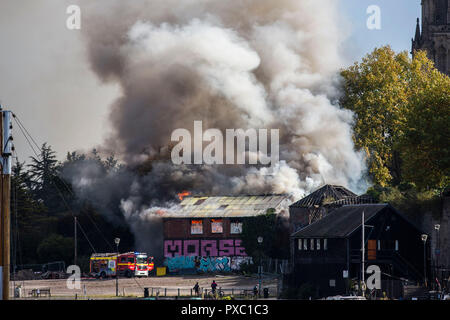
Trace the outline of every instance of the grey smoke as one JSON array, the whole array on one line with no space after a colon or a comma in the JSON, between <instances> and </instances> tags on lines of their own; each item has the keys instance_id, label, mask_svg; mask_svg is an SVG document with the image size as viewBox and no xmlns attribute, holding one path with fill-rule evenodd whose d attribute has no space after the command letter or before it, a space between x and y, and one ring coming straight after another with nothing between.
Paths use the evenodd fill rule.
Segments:
<instances>
[{"instance_id":1,"label":"grey smoke","mask_svg":"<svg viewBox=\"0 0 450 320\"><path fill-rule=\"evenodd\" d=\"M105 152L114 151L129 168L140 165L169 145L171 132L179 127L192 130L194 120L202 120L205 128L269 128L280 128L280 164L273 168L242 166L176 166L164 161L153 163L152 170L144 176L130 175L124 180L112 181L92 178L93 172L86 170L78 174L78 190L92 195L102 183L100 198L109 199L116 192L108 190L120 188L124 194L120 195L120 207L136 232L140 221L152 221L157 207L170 207L176 193L185 190L207 195L234 194L288 193L297 199L324 183L340 184L357 191L361 190L364 163L362 155L354 150L351 127L354 114L340 108L335 102L339 96L337 72L342 65L340 54L342 39L336 0L261 0L227 1L198 0L194 1L166 0L129 1L110 0L106 1L80 1L83 7L83 32L91 68L103 82L119 85L122 95L111 105L110 118L112 133L101 149Z\"/></svg>"}]
</instances>

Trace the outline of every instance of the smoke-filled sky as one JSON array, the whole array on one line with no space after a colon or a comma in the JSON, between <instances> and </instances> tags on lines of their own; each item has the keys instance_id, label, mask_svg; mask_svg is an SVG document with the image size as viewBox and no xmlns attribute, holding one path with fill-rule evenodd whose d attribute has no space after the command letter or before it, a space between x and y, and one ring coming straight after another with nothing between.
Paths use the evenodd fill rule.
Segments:
<instances>
[{"instance_id":1,"label":"smoke-filled sky","mask_svg":"<svg viewBox=\"0 0 450 320\"><path fill-rule=\"evenodd\" d=\"M86 56L86 47L82 39L81 31L69 31L65 26L67 5L80 2L73 0L1 0L0 8L0 102L18 114L39 143L47 141L58 151L58 156L62 159L67 151L82 148L87 148L103 142L110 127L108 116L110 106L120 93L116 83L102 83L90 69ZM420 0L340 0L338 14L347 23L338 30L349 36L343 47L342 57L345 64L349 64L377 46L390 43L395 50L410 50L410 39L414 32L416 17L420 16ZM365 10L369 4L379 4L382 10L382 31L370 31L365 27L366 17ZM31 153L20 133L16 132L16 148L21 160L26 160ZM227 6L231 6L232 1L221 1ZM316 26L324 28L326 24ZM141 0L128 1L136 3Z\"/></svg>"},{"instance_id":2,"label":"smoke-filled sky","mask_svg":"<svg viewBox=\"0 0 450 320\"><path fill-rule=\"evenodd\" d=\"M106 173L93 161L77 162L66 168L62 175L71 183L80 199L89 199L105 214L118 209L136 234L137 249L148 248L150 241L139 237L141 228L155 227L155 210L171 208L177 192L185 190L207 195L287 193L295 201L325 183L340 184L362 194L367 186L363 154L355 150L352 139L353 113L336 105L340 92L339 70L378 46L390 43L395 50L410 50L407 45L414 30L415 10L411 10L411 0L395 1L395 7L385 1L370 1L381 6L382 30L369 32L364 24L367 19L365 1L351 0L355 5L351 6L344 0L133 0L14 1L2 0L0 6L0 98L4 107L14 110L37 142L49 142L63 159L67 151L97 149L114 152L127 166L117 172ZM202 120L205 128L232 129L279 129L281 162L271 167L233 165L227 166L179 166L166 161L154 163L146 175L136 175L130 169L169 144L171 133L178 128L192 129L195 120ZM82 17L81 31L71 31L66 28L66 9L69 4L80 4ZM31 153L17 130L15 143L21 162ZM411 24L397 26L399 13L411 13ZM405 41L398 41L400 33Z\"/></svg>"}]
</instances>

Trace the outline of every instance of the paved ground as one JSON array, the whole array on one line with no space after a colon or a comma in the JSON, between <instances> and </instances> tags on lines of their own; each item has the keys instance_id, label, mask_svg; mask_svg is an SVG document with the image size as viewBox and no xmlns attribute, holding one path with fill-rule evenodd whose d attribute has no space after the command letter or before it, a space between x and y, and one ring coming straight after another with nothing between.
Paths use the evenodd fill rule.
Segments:
<instances>
[{"instance_id":1,"label":"paved ground","mask_svg":"<svg viewBox=\"0 0 450 320\"><path fill-rule=\"evenodd\" d=\"M123 297L143 297L144 288L148 286L150 295L156 295L159 290L159 297L168 296L176 296L180 289L180 296L189 295L193 286L198 281L201 288L211 289L210 285L213 280L224 290L225 295L231 294L231 288L236 295L244 289L251 290L260 282L257 276L228 275L185 275L183 276L172 276L140 278L119 278L119 294ZM52 298L76 298L89 298L98 299L115 297L116 291L116 279L81 279L81 289L77 290L67 288L67 279L50 279L48 280L31 280L11 282L11 294L14 286L21 285L23 294L27 295L33 289L37 289L50 288L51 292ZM268 275L264 275L262 281L262 288L268 287L271 295L276 295L277 285L277 280L276 276ZM44 296L39 299L45 299Z\"/></svg>"}]
</instances>

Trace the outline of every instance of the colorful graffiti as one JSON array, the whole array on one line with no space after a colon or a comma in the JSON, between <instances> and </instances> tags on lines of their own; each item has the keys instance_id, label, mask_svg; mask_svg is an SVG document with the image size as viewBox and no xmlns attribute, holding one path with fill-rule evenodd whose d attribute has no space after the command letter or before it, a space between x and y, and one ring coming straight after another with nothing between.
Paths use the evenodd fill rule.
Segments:
<instances>
[{"instance_id":1,"label":"colorful graffiti","mask_svg":"<svg viewBox=\"0 0 450 320\"><path fill-rule=\"evenodd\" d=\"M237 256L231 257L227 256L221 257L214 257L184 256L166 257L165 264L168 268L169 272L189 271L196 272L227 272L239 270L242 263L251 263L252 260L251 257Z\"/></svg>"},{"instance_id":2,"label":"colorful graffiti","mask_svg":"<svg viewBox=\"0 0 450 320\"><path fill-rule=\"evenodd\" d=\"M240 239L222 239L218 240L164 240L164 257L169 258L179 256L187 256L216 257L247 256L247 255Z\"/></svg>"}]
</instances>

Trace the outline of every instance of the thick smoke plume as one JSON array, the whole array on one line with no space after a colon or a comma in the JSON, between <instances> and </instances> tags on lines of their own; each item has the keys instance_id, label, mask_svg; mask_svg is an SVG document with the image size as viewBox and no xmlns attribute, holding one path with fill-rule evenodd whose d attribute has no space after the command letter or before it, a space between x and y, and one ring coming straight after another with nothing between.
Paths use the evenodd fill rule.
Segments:
<instances>
[{"instance_id":1,"label":"thick smoke plume","mask_svg":"<svg viewBox=\"0 0 450 320\"><path fill-rule=\"evenodd\" d=\"M133 227L154 214L157 206L168 207L178 191L189 190L196 194L216 195L239 194L287 193L298 199L324 183L340 184L357 190L364 167L361 155L354 150L351 127L353 116L351 112L339 108L335 102L339 94L337 72L341 65L339 50L342 42L336 0L249 0L239 1L187 0L154 0L130 1L108 0L83 3L83 28L91 67L101 80L118 84L123 94L112 106L110 115L112 134L103 147L104 151L114 151L129 168L139 166L158 156L169 145L172 131L178 128L192 130L194 120L202 120L204 128L217 128L223 130L230 128L275 128L280 130L280 162L276 167L174 165L169 161L153 161L149 170L142 175L130 175L124 179L117 179L117 184L104 182L103 178L82 178L89 182L79 186L92 196L99 184L106 186L101 192L116 188L124 190L120 206Z\"/></svg>"}]
</instances>

